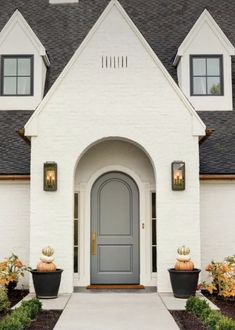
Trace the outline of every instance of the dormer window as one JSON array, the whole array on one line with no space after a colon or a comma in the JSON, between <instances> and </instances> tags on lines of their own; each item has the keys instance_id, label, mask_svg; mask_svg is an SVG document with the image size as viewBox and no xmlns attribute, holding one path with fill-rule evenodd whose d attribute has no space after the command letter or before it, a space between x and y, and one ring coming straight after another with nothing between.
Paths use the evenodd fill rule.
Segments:
<instances>
[{"instance_id":1,"label":"dormer window","mask_svg":"<svg viewBox=\"0 0 235 330\"><path fill-rule=\"evenodd\" d=\"M219 96L223 95L223 59L222 55L191 55L190 59L191 59L190 73L191 75L191 96Z\"/></svg>"},{"instance_id":2,"label":"dormer window","mask_svg":"<svg viewBox=\"0 0 235 330\"><path fill-rule=\"evenodd\" d=\"M2 56L2 70L1 93L2 96L33 96L33 55L8 55L6 56Z\"/></svg>"}]
</instances>

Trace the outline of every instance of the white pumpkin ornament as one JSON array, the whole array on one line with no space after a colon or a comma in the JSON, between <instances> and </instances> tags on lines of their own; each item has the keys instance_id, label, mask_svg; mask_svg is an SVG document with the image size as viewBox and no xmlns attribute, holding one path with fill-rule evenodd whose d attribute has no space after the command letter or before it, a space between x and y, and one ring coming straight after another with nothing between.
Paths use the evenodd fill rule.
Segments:
<instances>
[{"instance_id":1,"label":"white pumpkin ornament","mask_svg":"<svg viewBox=\"0 0 235 330\"><path fill-rule=\"evenodd\" d=\"M52 247L48 246L46 248L45 246L42 250L42 254L49 257L53 255L54 253L54 249Z\"/></svg>"}]
</instances>

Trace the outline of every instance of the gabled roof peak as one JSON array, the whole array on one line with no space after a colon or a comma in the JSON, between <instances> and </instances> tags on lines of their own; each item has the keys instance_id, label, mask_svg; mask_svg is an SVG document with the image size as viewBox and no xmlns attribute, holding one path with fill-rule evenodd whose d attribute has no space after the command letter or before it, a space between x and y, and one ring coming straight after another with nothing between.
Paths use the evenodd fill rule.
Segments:
<instances>
[{"instance_id":1,"label":"gabled roof peak","mask_svg":"<svg viewBox=\"0 0 235 330\"><path fill-rule=\"evenodd\" d=\"M30 26L25 19L21 13L18 9L16 9L13 14L8 21L1 31L0 34L0 46L4 41L7 37L11 30L15 24L19 24L27 36L31 41L32 42L39 53L44 59L47 66L51 65L50 64L45 48Z\"/></svg>"},{"instance_id":2,"label":"gabled roof peak","mask_svg":"<svg viewBox=\"0 0 235 330\"><path fill-rule=\"evenodd\" d=\"M179 47L174 61L174 65L178 65L177 64L181 56L183 56L192 41L200 30L203 25L203 24L207 23L211 29L220 41L223 46L226 50L229 55L235 55L235 49L234 47L222 30L216 22L208 10L205 8L191 29Z\"/></svg>"},{"instance_id":3,"label":"gabled roof peak","mask_svg":"<svg viewBox=\"0 0 235 330\"><path fill-rule=\"evenodd\" d=\"M64 69L38 107L25 126L25 136L37 136L38 132L38 125L37 127L38 116L44 109L47 103L70 70L70 69L78 59L85 48L88 44L90 40L97 31L102 23L106 17L111 12L113 8L116 8L126 23L136 36L142 45L146 52L147 52L168 82L169 84L178 96L191 116L192 122L192 136L203 136L205 133L205 126L193 107L175 82L170 75L160 60L154 52L141 33L126 12L118 0L111 0L101 15L87 35L70 60Z\"/></svg>"}]
</instances>

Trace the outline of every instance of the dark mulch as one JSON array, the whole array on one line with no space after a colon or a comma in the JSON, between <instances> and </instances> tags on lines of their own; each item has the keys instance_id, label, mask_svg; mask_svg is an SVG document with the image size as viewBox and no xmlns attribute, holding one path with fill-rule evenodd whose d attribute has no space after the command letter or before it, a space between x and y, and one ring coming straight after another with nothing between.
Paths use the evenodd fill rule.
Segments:
<instances>
[{"instance_id":1,"label":"dark mulch","mask_svg":"<svg viewBox=\"0 0 235 330\"><path fill-rule=\"evenodd\" d=\"M170 311L180 329L183 330L206 330L207 328L203 326L203 324L191 313L184 310L179 310L181 311Z\"/></svg>"},{"instance_id":2,"label":"dark mulch","mask_svg":"<svg viewBox=\"0 0 235 330\"><path fill-rule=\"evenodd\" d=\"M27 290L13 290L10 292L8 292L8 296L10 303L10 308L17 304L20 301L30 292ZM7 314L3 312L2 312L0 312L0 320Z\"/></svg>"},{"instance_id":3,"label":"dark mulch","mask_svg":"<svg viewBox=\"0 0 235 330\"><path fill-rule=\"evenodd\" d=\"M187 330L191 329L196 330L206 330L206 326L205 328L202 323L191 313L186 311L170 311L176 322L181 330ZM203 292L203 296L204 295L209 299L216 305L219 307L222 314L231 318L235 320L235 299L231 300L227 299L224 299L215 295L212 295L206 292Z\"/></svg>"},{"instance_id":4,"label":"dark mulch","mask_svg":"<svg viewBox=\"0 0 235 330\"><path fill-rule=\"evenodd\" d=\"M217 295L212 295L206 292L203 292L203 296L204 295L209 299L216 305L220 308L221 313L235 320L235 299L225 299L221 297L215 296Z\"/></svg>"},{"instance_id":5,"label":"dark mulch","mask_svg":"<svg viewBox=\"0 0 235 330\"><path fill-rule=\"evenodd\" d=\"M37 319L33 321L29 329L30 330L52 330L57 322L62 312L63 311L57 310L44 310L46 311L42 311L37 317Z\"/></svg>"},{"instance_id":6,"label":"dark mulch","mask_svg":"<svg viewBox=\"0 0 235 330\"><path fill-rule=\"evenodd\" d=\"M8 292L8 297L10 301L11 305L9 306L12 307L15 305L25 297L29 292L28 290L13 290L10 292Z\"/></svg>"},{"instance_id":7,"label":"dark mulch","mask_svg":"<svg viewBox=\"0 0 235 330\"><path fill-rule=\"evenodd\" d=\"M41 311L37 317L32 323L29 329L32 330L52 330L57 322L62 312L61 310L49 310L45 311ZM8 296L12 307L25 297L29 292L28 290L12 290L14 291L8 293ZM0 313L0 321L6 314L4 313Z\"/></svg>"}]
</instances>

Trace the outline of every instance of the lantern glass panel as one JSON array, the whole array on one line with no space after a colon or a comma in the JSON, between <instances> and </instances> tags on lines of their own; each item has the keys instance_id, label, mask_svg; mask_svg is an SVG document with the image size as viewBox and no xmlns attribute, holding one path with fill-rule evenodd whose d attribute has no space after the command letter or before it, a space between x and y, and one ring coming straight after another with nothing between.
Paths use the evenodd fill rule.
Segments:
<instances>
[{"instance_id":1,"label":"lantern glass panel","mask_svg":"<svg viewBox=\"0 0 235 330\"><path fill-rule=\"evenodd\" d=\"M44 166L44 190L47 191L56 191L57 189L57 164L55 163L45 163Z\"/></svg>"},{"instance_id":2,"label":"lantern glass panel","mask_svg":"<svg viewBox=\"0 0 235 330\"><path fill-rule=\"evenodd\" d=\"M172 190L185 190L185 163L183 162L173 162L172 165Z\"/></svg>"}]
</instances>

